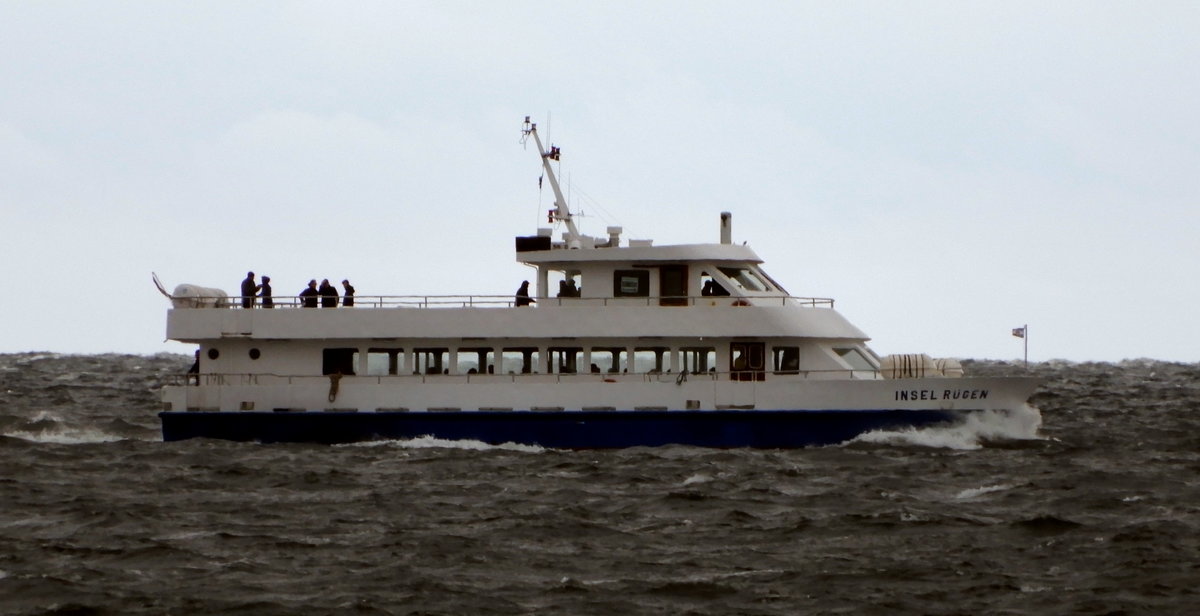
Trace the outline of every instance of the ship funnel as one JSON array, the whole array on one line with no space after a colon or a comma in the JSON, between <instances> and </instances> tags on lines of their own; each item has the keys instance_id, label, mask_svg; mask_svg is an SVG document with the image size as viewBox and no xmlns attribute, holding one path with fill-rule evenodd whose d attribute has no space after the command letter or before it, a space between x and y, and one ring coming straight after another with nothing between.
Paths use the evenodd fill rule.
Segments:
<instances>
[{"instance_id":1,"label":"ship funnel","mask_svg":"<svg viewBox=\"0 0 1200 616\"><path fill-rule=\"evenodd\" d=\"M720 216L720 244L732 244L732 214L729 212L722 212Z\"/></svg>"}]
</instances>

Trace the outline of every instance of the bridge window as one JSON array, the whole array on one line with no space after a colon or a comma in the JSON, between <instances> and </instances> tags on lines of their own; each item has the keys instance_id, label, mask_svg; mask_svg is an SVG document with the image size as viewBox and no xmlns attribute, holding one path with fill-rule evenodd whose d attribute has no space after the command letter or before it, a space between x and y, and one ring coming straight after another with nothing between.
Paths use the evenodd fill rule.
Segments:
<instances>
[{"instance_id":1,"label":"bridge window","mask_svg":"<svg viewBox=\"0 0 1200 616\"><path fill-rule=\"evenodd\" d=\"M848 363L853 370L863 370L872 371L878 369L858 348L835 348L834 350L842 359Z\"/></svg>"},{"instance_id":2,"label":"bridge window","mask_svg":"<svg viewBox=\"0 0 1200 616\"><path fill-rule=\"evenodd\" d=\"M734 282L736 286L742 290L760 292L769 291L770 287L756 272L748 268L720 267L719 271Z\"/></svg>"}]
</instances>

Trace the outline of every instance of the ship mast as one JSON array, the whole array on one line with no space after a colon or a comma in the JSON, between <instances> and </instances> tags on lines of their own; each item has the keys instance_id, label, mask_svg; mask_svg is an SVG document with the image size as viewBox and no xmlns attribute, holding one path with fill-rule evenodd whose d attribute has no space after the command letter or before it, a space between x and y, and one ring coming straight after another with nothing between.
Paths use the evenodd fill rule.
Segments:
<instances>
[{"instance_id":1,"label":"ship mast","mask_svg":"<svg viewBox=\"0 0 1200 616\"><path fill-rule=\"evenodd\" d=\"M545 174L548 178L555 197L555 207L550 212L550 222L559 221L565 222L567 229L565 239L568 248L579 248L582 243L580 234L565 199L563 197L558 181L550 163L551 160L559 161L560 155L560 149L552 145L549 151L544 150L536 129L536 124L530 122L530 118L526 115L523 132L526 137L532 135L542 160Z\"/></svg>"}]
</instances>

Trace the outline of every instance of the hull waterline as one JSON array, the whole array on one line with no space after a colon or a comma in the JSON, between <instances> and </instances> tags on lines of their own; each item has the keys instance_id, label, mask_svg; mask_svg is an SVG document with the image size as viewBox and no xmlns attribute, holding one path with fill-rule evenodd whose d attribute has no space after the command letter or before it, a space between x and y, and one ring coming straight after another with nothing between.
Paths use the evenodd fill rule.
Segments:
<instances>
[{"instance_id":1,"label":"hull waterline","mask_svg":"<svg viewBox=\"0 0 1200 616\"><path fill-rule=\"evenodd\" d=\"M164 441L205 438L268 443L295 442L330 444L429 437L445 440L473 440L495 445L510 443L569 449L614 448L673 444L725 448L786 448L820 446L842 443L869 431L914 428L950 423L966 416L967 411L927 410L832 410L810 411L767 410L636 411L502 411L358 412L161 412Z\"/></svg>"}]
</instances>

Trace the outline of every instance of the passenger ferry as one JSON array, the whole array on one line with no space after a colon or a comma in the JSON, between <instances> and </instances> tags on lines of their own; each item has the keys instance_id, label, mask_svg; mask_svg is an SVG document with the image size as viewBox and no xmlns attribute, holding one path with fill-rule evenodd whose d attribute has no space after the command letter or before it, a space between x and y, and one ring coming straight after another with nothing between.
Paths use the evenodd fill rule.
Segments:
<instances>
[{"instance_id":1,"label":"passenger ferry","mask_svg":"<svg viewBox=\"0 0 1200 616\"><path fill-rule=\"evenodd\" d=\"M607 237L584 236L564 199L552 163L562 155L557 147L546 148L527 117L522 134L535 145L555 200L548 221L564 231L557 240L549 227L515 239L515 258L536 271L528 296L358 296L351 307L303 307L296 298L276 298L271 308L214 290L180 284L169 296L167 338L200 346L195 372L164 388L160 415L165 441L202 437L243 441L336 443L425 437L563 448L605 448L677 444L711 447L792 448L840 443L872 430L899 429L962 421L971 413L1014 411L1024 406L1037 384L1032 378L966 378L959 363L918 354L878 357L867 345L868 337L835 310L833 299L792 296L762 268L763 261L748 245L732 243L732 216L720 213L718 243L655 246L651 240L626 240L620 227L607 227Z\"/></svg>"}]
</instances>

